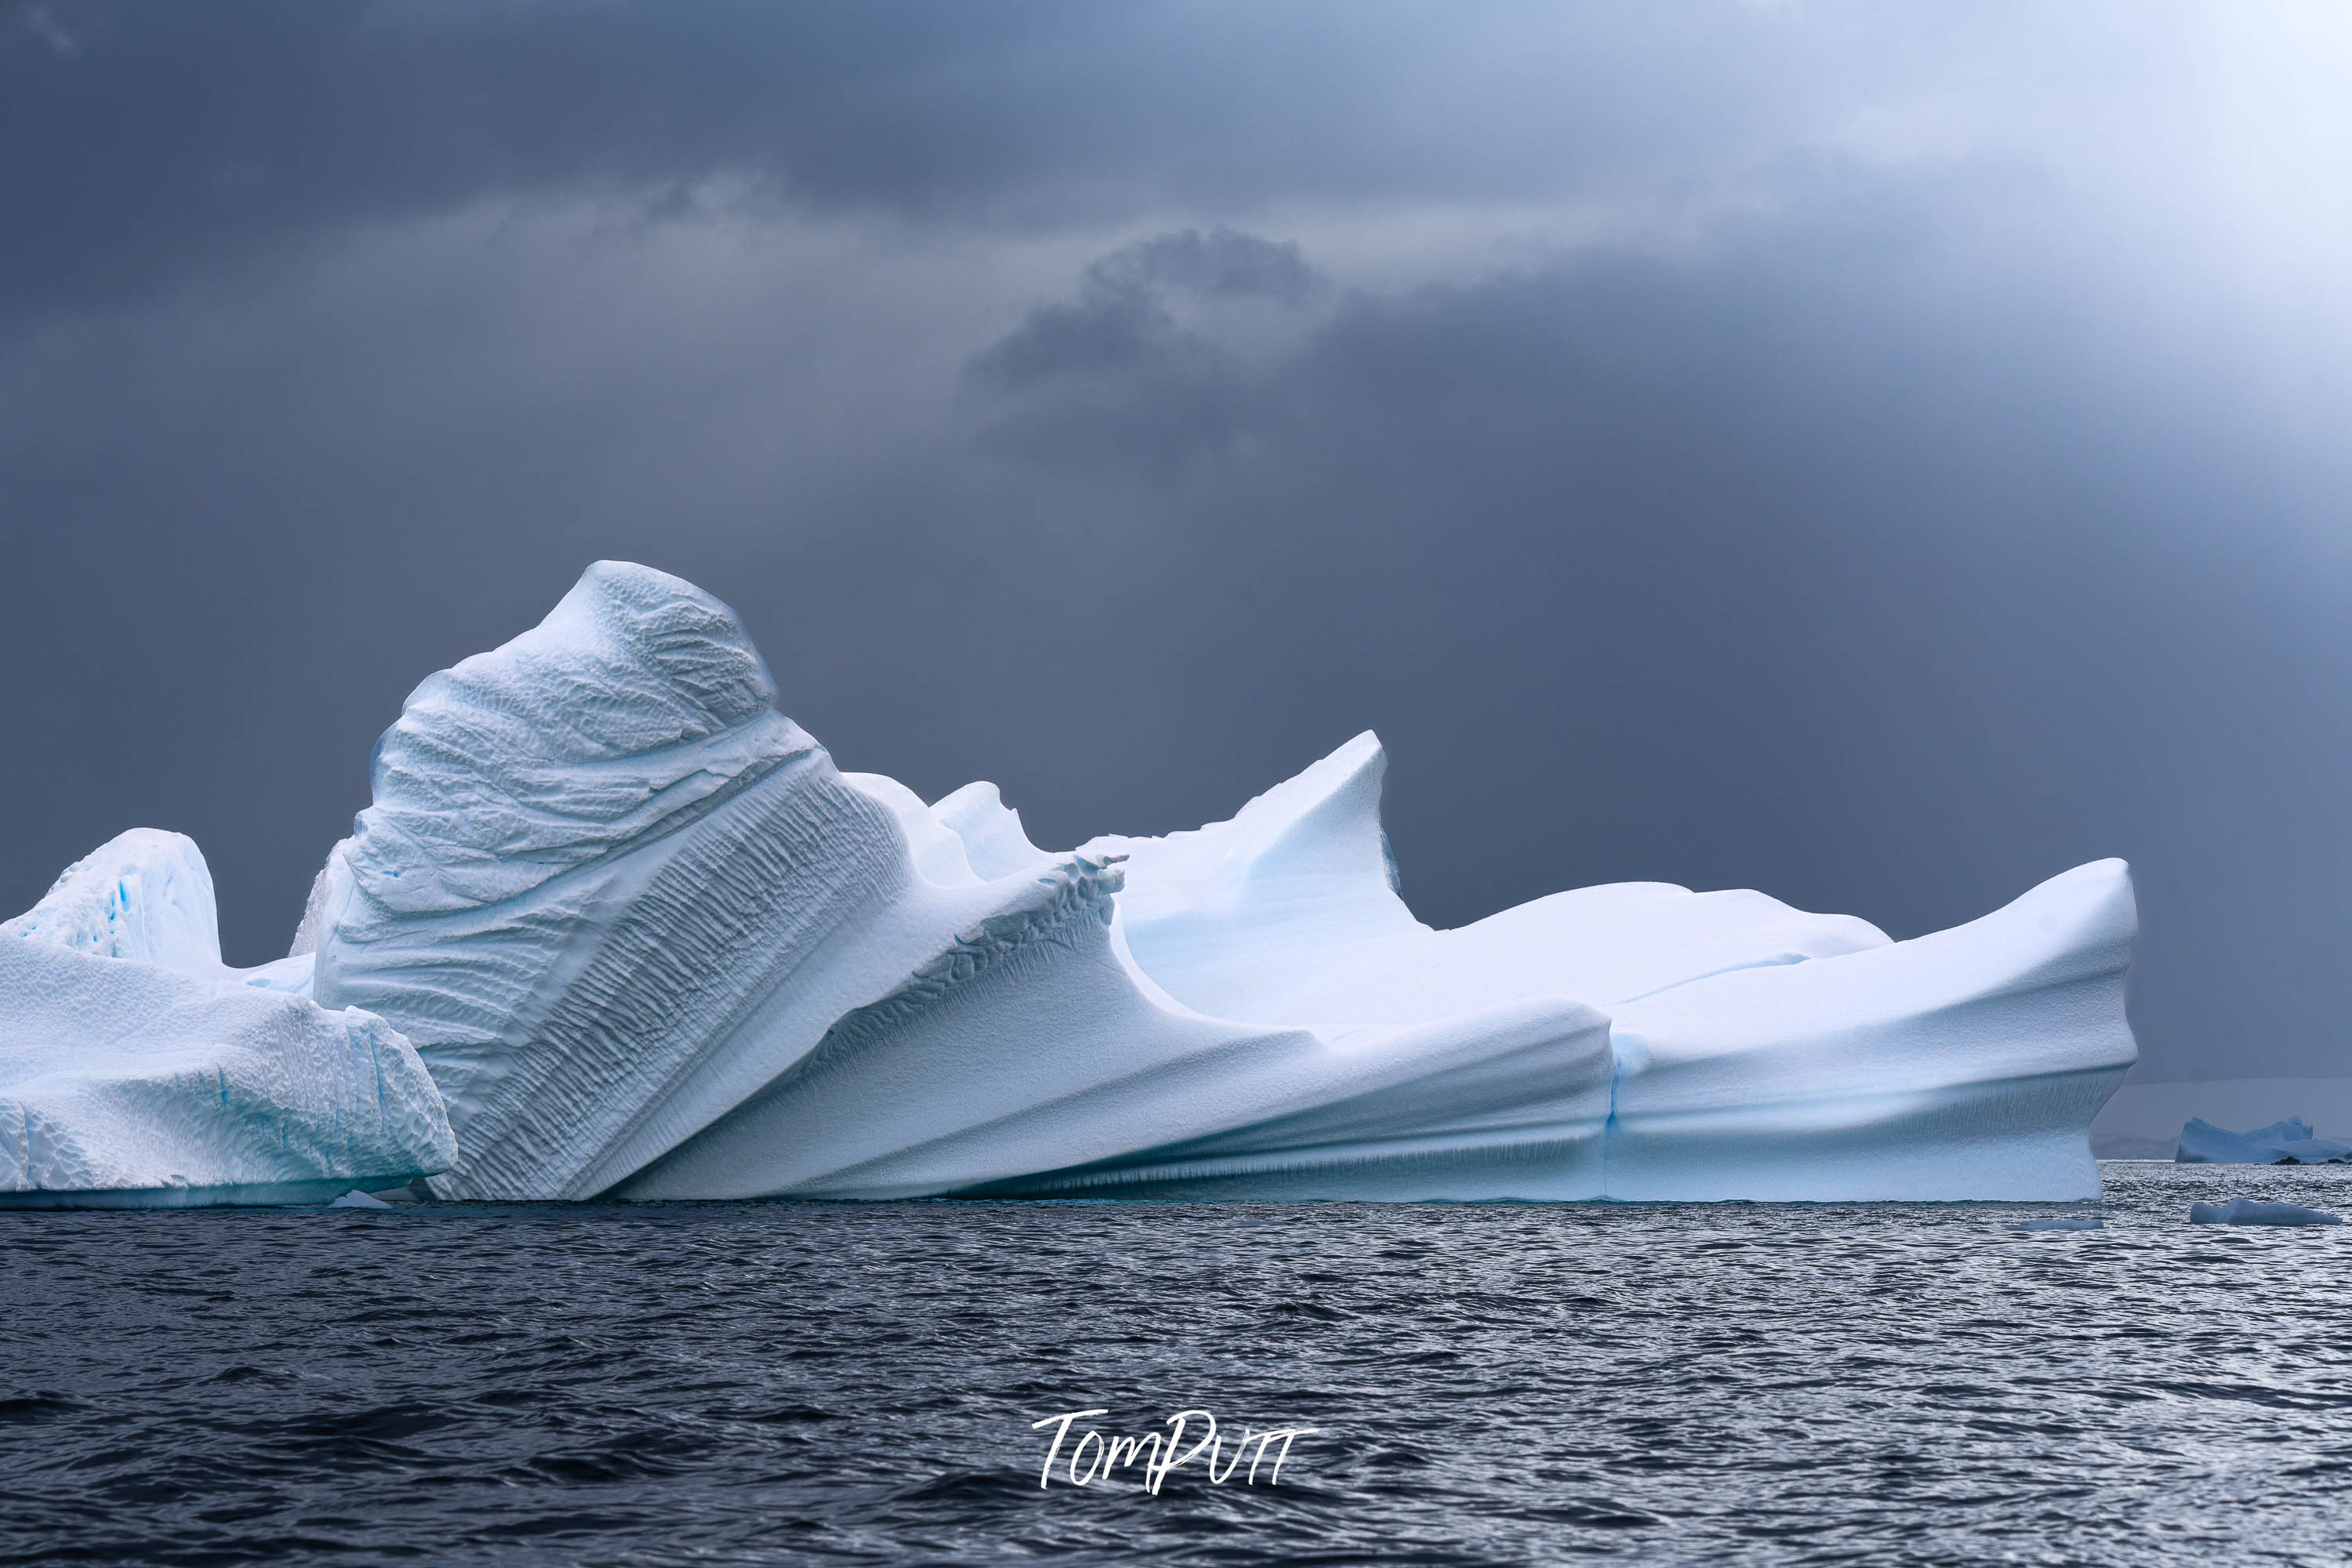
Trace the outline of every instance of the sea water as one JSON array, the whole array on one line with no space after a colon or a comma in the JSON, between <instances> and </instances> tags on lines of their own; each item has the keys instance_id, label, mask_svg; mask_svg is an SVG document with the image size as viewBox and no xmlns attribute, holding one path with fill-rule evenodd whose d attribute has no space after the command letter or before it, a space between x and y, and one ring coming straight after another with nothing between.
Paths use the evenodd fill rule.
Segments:
<instances>
[{"instance_id":1,"label":"sea water","mask_svg":"<svg viewBox=\"0 0 2352 1568\"><path fill-rule=\"evenodd\" d=\"M1465 1563L1612 1559L1648 1563L2344 1562L2352 1536L2352 1230L2192 1227L2188 1205L2241 1194L2352 1213L2352 1170L2108 1163L2104 1205L1296 1205L936 1202L901 1205L417 1205L382 1209L0 1214L0 1561L566 1563L1062 1562ZM1182 1411L1189 1449L1214 1420L1223 1458L1150 1474L1136 1449ZM1234 1461L1270 1431L1290 1432L1278 1479ZM1089 1430L1129 1464L1064 1463ZM2103 1227L2024 1230L2024 1220L2101 1215Z\"/></svg>"}]
</instances>

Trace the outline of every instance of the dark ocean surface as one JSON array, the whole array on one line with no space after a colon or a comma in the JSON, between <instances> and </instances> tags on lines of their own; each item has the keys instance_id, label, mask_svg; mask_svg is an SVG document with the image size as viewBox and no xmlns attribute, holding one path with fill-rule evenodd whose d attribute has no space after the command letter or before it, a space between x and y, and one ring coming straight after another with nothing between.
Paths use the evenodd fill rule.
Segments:
<instances>
[{"instance_id":1,"label":"dark ocean surface","mask_svg":"<svg viewBox=\"0 0 2352 1568\"><path fill-rule=\"evenodd\" d=\"M2243 1193L2352 1213L2352 1171L2111 1164L2105 1205L1296 1206L1055 1204L415 1206L394 1211L0 1212L0 1562L959 1563L1460 1563L1608 1559L1661 1563L2345 1563L2352 1551L2352 1230L2190 1227L2189 1203ZM1045 1416L1102 1407L1070 1429L1139 1436L1187 1405L1215 1415L1225 1464L1241 1427L1304 1426L1279 1474L1212 1485L1199 1458L1149 1492L1138 1466L1076 1488L1065 1461L1044 1490ZM2105 1212L2104 1231L2020 1232L2024 1218Z\"/></svg>"}]
</instances>

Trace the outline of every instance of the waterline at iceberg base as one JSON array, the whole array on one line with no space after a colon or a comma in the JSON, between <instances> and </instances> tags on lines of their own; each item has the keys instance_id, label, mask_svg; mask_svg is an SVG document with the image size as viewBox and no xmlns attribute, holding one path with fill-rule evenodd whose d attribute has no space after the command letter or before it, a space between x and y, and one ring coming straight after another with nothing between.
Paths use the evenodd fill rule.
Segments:
<instances>
[{"instance_id":1,"label":"waterline at iceberg base","mask_svg":"<svg viewBox=\"0 0 2352 1568\"><path fill-rule=\"evenodd\" d=\"M598 563L537 628L423 682L375 751L371 804L325 860L289 957L248 972L221 967L203 858L175 834L125 834L0 939L0 1201L200 1202L235 1173L297 1185L425 1174L446 1199L892 1198L952 1194L1390 1200L2072 1200L2100 1191L2085 1129L2136 1057L2122 997L2137 919L2127 868L2114 859L2074 868L1973 923L1900 943L1856 918L1807 914L1759 893L1628 883L1556 894L1453 931L1424 927L1403 903L1378 813L1386 756L1369 733L1201 830L1039 850L987 783L928 804L889 778L848 773L773 706L773 681L733 613L689 584L640 565ZM232 1057L251 1068L242 1100L204 1087ZM275 1008L276 1032L251 1027L236 1006ZM363 1039L379 1091L352 1077Z\"/></svg>"}]
</instances>

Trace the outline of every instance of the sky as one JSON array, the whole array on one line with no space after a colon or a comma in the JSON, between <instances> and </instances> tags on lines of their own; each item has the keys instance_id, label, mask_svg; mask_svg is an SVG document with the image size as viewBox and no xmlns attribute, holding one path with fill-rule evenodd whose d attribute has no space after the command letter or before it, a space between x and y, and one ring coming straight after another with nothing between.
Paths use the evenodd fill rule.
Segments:
<instances>
[{"instance_id":1,"label":"sky","mask_svg":"<svg viewBox=\"0 0 2352 1568\"><path fill-rule=\"evenodd\" d=\"M1329 3L393 4L16 4L0 11L0 907L29 907L67 863L133 825L191 833L211 861L232 963L282 952L318 863L367 799L368 751L418 680L536 622L593 559L633 558L691 578L742 614L795 717L851 769L895 774L929 797L992 778L1046 847L1213 820L1368 727L1389 746L1388 824L1410 902L1444 927L1565 887L1633 879L1760 889L1912 936L1975 918L2083 860L2129 858L2144 919L2131 997L2145 1079L2352 1075L2352 14L2333 4Z\"/></svg>"}]
</instances>

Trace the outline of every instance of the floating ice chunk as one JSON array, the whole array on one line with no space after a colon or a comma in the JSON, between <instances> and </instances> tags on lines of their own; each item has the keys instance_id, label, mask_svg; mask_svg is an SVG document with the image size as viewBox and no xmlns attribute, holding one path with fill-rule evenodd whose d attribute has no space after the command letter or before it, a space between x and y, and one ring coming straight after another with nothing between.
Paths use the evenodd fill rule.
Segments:
<instances>
[{"instance_id":1,"label":"floating ice chunk","mask_svg":"<svg viewBox=\"0 0 2352 1568\"><path fill-rule=\"evenodd\" d=\"M353 1189L334 1199L325 1206L333 1209L391 1210L394 1205L368 1193Z\"/></svg>"},{"instance_id":2,"label":"floating ice chunk","mask_svg":"<svg viewBox=\"0 0 2352 1568\"><path fill-rule=\"evenodd\" d=\"M2083 1231L2104 1229L2104 1220L2096 1216L2056 1216L2027 1219L2018 1222L2013 1228L2030 1232Z\"/></svg>"},{"instance_id":3,"label":"floating ice chunk","mask_svg":"<svg viewBox=\"0 0 2352 1568\"><path fill-rule=\"evenodd\" d=\"M152 828L133 828L116 837L69 867L34 909L0 927L0 936L16 936L101 956L139 961L209 976L223 967L218 942L215 895L208 868L194 841L183 835Z\"/></svg>"},{"instance_id":4,"label":"floating ice chunk","mask_svg":"<svg viewBox=\"0 0 2352 1568\"><path fill-rule=\"evenodd\" d=\"M295 995L236 987L153 963L104 956L46 942L0 940L0 1205L170 1205L225 1202L320 1202L356 1184L383 1186L445 1168L455 1152L439 1097L410 1046L380 1019L357 1011L328 1012Z\"/></svg>"},{"instance_id":5,"label":"floating ice chunk","mask_svg":"<svg viewBox=\"0 0 2352 1568\"><path fill-rule=\"evenodd\" d=\"M2231 1198L2228 1204L2192 1203L2189 1216L2191 1223L2249 1226L2338 1226L2344 1222L2336 1215L2287 1203L2262 1202L2240 1196Z\"/></svg>"},{"instance_id":6,"label":"floating ice chunk","mask_svg":"<svg viewBox=\"0 0 2352 1568\"><path fill-rule=\"evenodd\" d=\"M2243 1133L2231 1131L2193 1117L2183 1127L2176 1154L2177 1163L2231 1164L2305 1164L2341 1163L2352 1160L2352 1146L2317 1138L2310 1127L2295 1117Z\"/></svg>"}]
</instances>

